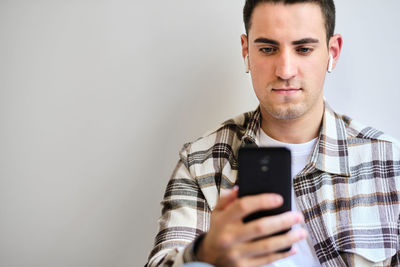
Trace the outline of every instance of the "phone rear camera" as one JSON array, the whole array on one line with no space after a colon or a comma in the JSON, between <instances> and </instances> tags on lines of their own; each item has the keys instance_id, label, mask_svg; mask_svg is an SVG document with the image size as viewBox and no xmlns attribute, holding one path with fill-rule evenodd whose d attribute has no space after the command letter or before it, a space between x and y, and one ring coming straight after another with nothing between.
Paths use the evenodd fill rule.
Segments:
<instances>
[{"instance_id":1,"label":"phone rear camera","mask_svg":"<svg viewBox=\"0 0 400 267\"><path fill-rule=\"evenodd\" d=\"M268 170L268 166L261 166L261 171L263 172L267 172Z\"/></svg>"},{"instance_id":2,"label":"phone rear camera","mask_svg":"<svg viewBox=\"0 0 400 267\"><path fill-rule=\"evenodd\" d=\"M266 155L268 156L265 156L260 159L260 163L263 165L265 165L269 163L270 161L270 156Z\"/></svg>"}]
</instances>

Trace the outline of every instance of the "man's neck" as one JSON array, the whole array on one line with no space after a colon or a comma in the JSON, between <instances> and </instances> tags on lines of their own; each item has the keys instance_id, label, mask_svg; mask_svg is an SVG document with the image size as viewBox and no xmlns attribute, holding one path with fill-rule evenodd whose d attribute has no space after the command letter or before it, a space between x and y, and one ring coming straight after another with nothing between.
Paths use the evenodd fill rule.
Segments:
<instances>
[{"instance_id":1,"label":"man's neck","mask_svg":"<svg viewBox=\"0 0 400 267\"><path fill-rule=\"evenodd\" d=\"M324 110L324 103L325 102L321 101L305 114L299 118L286 120L278 119L273 117L261 108L262 121L261 124L262 129L267 135L276 140L287 143L296 144L305 143L315 138L319 135L320 128L322 121Z\"/></svg>"}]
</instances>

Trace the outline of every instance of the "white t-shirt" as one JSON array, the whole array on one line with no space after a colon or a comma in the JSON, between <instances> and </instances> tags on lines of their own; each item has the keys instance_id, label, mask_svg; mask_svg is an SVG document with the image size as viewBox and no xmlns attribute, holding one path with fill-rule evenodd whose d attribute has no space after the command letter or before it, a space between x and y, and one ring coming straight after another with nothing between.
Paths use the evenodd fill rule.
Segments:
<instances>
[{"instance_id":1,"label":"white t-shirt","mask_svg":"<svg viewBox=\"0 0 400 267\"><path fill-rule=\"evenodd\" d=\"M291 150L292 162L291 170L292 174L292 179L303 169L308 162L314 147L317 141L317 138L305 143L299 144L290 144L281 142L271 138L260 128L257 134L256 143L259 146L282 146ZM313 248L312 248L309 236L308 238L292 245L297 249L297 253L294 255L277 261L264 267L297 267L301 266L314 267L321 266ZM293 187L292 188L292 210L297 211L299 210L296 202ZM300 227L300 225L296 225L291 229L296 229Z\"/></svg>"}]
</instances>

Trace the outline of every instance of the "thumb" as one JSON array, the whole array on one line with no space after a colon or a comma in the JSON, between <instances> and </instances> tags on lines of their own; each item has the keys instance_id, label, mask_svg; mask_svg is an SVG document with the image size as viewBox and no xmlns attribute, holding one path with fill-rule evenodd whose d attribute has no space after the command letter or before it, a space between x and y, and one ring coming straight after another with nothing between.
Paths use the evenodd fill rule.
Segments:
<instances>
[{"instance_id":1,"label":"thumb","mask_svg":"<svg viewBox=\"0 0 400 267\"><path fill-rule=\"evenodd\" d=\"M237 198L238 194L238 186L234 186L229 192L225 193L221 193L220 197L217 204L215 208L217 210L223 210L231 203Z\"/></svg>"}]
</instances>

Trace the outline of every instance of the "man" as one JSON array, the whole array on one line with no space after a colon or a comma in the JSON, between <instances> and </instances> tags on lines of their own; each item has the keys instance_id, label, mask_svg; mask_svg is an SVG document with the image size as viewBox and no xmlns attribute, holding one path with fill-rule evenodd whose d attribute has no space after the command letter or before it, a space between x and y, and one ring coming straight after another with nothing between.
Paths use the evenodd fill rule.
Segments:
<instances>
[{"instance_id":1,"label":"man","mask_svg":"<svg viewBox=\"0 0 400 267\"><path fill-rule=\"evenodd\" d=\"M241 35L242 51L246 69L250 72L254 89L260 104L258 109L227 121L216 130L191 143L185 145L180 153L180 160L167 187L163 203L163 210L155 246L149 257L149 266L179 266L186 262L199 261L218 266L260 266L268 264L277 266L400 266L399 224L400 220L400 147L393 139L369 127L365 127L346 116L337 115L323 100L323 87L326 73L335 68L342 46L342 37L338 34L334 35L335 11L333 0L247 0L244 9L244 21L247 35ZM292 150L293 196L293 211L245 223L241 220L254 211L276 208L282 204L282 198L274 194L264 194L237 199L237 153L240 146L251 143L261 146L287 146ZM292 231L279 235L270 235L291 227ZM290 245L292 250L285 252L279 252Z\"/></svg>"}]
</instances>

